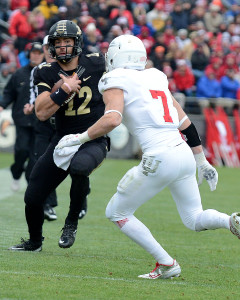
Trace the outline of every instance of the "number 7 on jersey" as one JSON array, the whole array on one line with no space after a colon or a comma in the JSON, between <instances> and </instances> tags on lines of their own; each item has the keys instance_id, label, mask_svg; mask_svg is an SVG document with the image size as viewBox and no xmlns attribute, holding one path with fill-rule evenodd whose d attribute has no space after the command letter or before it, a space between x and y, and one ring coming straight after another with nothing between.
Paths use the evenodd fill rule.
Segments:
<instances>
[{"instance_id":1,"label":"number 7 on jersey","mask_svg":"<svg viewBox=\"0 0 240 300\"><path fill-rule=\"evenodd\" d=\"M165 121L166 122L173 123L172 117L170 116L167 100L166 93L165 95L164 91L152 90L150 90L151 95L153 99L158 99L158 97L160 97L162 101L164 111L164 115L163 117Z\"/></svg>"}]
</instances>

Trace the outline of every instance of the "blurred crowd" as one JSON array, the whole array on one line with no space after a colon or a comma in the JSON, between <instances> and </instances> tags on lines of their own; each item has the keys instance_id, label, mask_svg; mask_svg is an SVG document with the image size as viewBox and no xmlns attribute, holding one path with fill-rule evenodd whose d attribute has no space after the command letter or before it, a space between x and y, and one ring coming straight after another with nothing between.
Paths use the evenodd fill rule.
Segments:
<instances>
[{"instance_id":1,"label":"blurred crowd","mask_svg":"<svg viewBox=\"0 0 240 300\"><path fill-rule=\"evenodd\" d=\"M240 0L215 0L211 1L203 0L192 1L178 0L138 0L132 1L108 0L1 0L0 5L0 98L3 89L10 76L20 67L28 64L28 54L30 43L37 41L42 42L50 27L56 22L63 19L73 20L82 28L84 43L83 53L106 52L111 41L117 36L124 34L132 34L139 37L143 42L147 50L148 58L147 67L154 67L164 72L169 80L169 88L172 93L181 93L186 96L202 98L213 98L220 97L236 99L240 99Z\"/></svg>"}]
</instances>

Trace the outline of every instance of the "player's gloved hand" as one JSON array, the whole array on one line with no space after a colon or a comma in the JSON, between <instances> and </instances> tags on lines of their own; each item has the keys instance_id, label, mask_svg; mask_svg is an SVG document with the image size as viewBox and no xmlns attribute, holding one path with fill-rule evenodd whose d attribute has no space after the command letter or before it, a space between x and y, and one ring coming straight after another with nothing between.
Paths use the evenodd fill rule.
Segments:
<instances>
[{"instance_id":1,"label":"player's gloved hand","mask_svg":"<svg viewBox=\"0 0 240 300\"><path fill-rule=\"evenodd\" d=\"M211 191L214 191L216 188L218 181L218 174L215 168L207 161L203 152L202 152L198 154L194 154L194 156L196 161L196 165L198 169L198 180L199 178L198 184L201 185L204 177L206 179L209 185Z\"/></svg>"},{"instance_id":2,"label":"player's gloved hand","mask_svg":"<svg viewBox=\"0 0 240 300\"><path fill-rule=\"evenodd\" d=\"M65 135L58 143L55 148L56 149L60 149L65 147L69 147L77 145L81 145L90 140L89 136L88 135L87 130L86 132L79 134L73 134Z\"/></svg>"},{"instance_id":3,"label":"player's gloved hand","mask_svg":"<svg viewBox=\"0 0 240 300\"><path fill-rule=\"evenodd\" d=\"M60 140L55 148L56 149L60 149L66 147L70 147L75 145L79 145L80 143L79 134L68 134L70 135L66 135Z\"/></svg>"}]
</instances>

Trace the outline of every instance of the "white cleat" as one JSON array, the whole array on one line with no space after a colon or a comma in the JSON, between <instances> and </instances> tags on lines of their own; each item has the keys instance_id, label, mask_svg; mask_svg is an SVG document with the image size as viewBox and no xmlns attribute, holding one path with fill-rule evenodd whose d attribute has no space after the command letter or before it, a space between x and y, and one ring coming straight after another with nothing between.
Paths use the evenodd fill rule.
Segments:
<instances>
[{"instance_id":1,"label":"white cleat","mask_svg":"<svg viewBox=\"0 0 240 300\"><path fill-rule=\"evenodd\" d=\"M20 179L13 179L11 186L12 191L16 192L20 190Z\"/></svg>"},{"instance_id":2,"label":"white cleat","mask_svg":"<svg viewBox=\"0 0 240 300\"><path fill-rule=\"evenodd\" d=\"M240 239L240 214L239 212L237 213L233 213L230 218L230 231Z\"/></svg>"},{"instance_id":3,"label":"white cleat","mask_svg":"<svg viewBox=\"0 0 240 300\"><path fill-rule=\"evenodd\" d=\"M152 279L166 279L180 276L181 270L180 265L174 260L172 265L166 265L160 264L157 262L154 270L147 274L140 275L138 276L139 278Z\"/></svg>"}]
</instances>

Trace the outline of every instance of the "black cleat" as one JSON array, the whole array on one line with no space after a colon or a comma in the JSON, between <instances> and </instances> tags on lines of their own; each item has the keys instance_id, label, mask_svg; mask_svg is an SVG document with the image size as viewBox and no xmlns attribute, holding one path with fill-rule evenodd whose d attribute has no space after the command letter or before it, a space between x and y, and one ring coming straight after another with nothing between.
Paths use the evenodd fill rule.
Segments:
<instances>
[{"instance_id":1,"label":"black cleat","mask_svg":"<svg viewBox=\"0 0 240 300\"><path fill-rule=\"evenodd\" d=\"M55 210L48 204L47 203L44 207L44 219L48 220L49 221L53 221L57 219L57 216Z\"/></svg>"},{"instance_id":2,"label":"black cleat","mask_svg":"<svg viewBox=\"0 0 240 300\"><path fill-rule=\"evenodd\" d=\"M18 244L13 246L9 248L8 249L8 250L17 251L23 251L40 252L42 249L42 243L38 243L34 242L29 239L30 240L24 240L22 237L21 239L21 244ZM42 241L44 239L43 237Z\"/></svg>"},{"instance_id":3,"label":"black cleat","mask_svg":"<svg viewBox=\"0 0 240 300\"><path fill-rule=\"evenodd\" d=\"M74 244L77 231L77 225L71 224L65 224L61 231L63 231L61 236L59 240L59 247L64 248L69 248Z\"/></svg>"}]
</instances>

